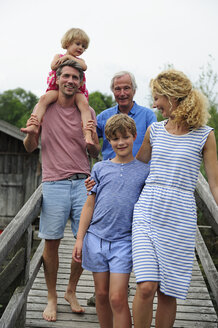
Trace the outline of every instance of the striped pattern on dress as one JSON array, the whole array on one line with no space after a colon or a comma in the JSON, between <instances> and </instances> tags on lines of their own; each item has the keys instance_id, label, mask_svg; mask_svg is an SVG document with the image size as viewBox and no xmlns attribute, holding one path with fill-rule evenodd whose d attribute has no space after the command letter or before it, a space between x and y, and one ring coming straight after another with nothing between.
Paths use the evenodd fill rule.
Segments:
<instances>
[{"instance_id":1,"label":"striped pattern on dress","mask_svg":"<svg viewBox=\"0 0 218 328\"><path fill-rule=\"evenodd\" d=\"M158 281L161 290L164 294L183 299L186 298L191 278L192 269L194 254L196 223L196 206L194 196L194 192L202 159L202 150L209 134L212 128L205 126L191 131L184 135L170 135L165 128L166 121L151 124L150 139L152 147L152 154L150 172L144 188L134 209L132 246L133 244L133 265L137 283L145 281Z\"/></svg>"}]
</instances>

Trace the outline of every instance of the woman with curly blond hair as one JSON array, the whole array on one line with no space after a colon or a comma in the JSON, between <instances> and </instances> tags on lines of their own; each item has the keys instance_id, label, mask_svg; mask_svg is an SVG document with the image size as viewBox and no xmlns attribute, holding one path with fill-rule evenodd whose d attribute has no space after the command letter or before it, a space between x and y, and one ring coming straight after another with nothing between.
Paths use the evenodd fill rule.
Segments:
<instances>
[{"instance_id":1,"label":"woman with curly blond hair","mask_svg":"<svg viewBox=\"0 0 218 328\"><path fill-rule=\"evenodd\" d=\"M185 299L189 288L191 278L195 244L196 218L196 208L194 192L202 159L203 159L210 189L215 200L218 205L218 170L216 144L213 129L205 124L209 116L207 109L207 100L205 96L193 87L189 79L181 72L170 69L159 74L150 84L154 101L154 107L158 109L166 120L154 123L148 128L142 145L136 157L140 161L147 162L151 160L150 171L144 188L134 209L132 246L133 250L133 265L137 283L137 289L133 304L134 328L147 328L151 326L153 311L153 301L157 291L158 301L155 323L155 328L168 328L173 327L176 315L176 298Z\"/></svg>"}]
</instances>

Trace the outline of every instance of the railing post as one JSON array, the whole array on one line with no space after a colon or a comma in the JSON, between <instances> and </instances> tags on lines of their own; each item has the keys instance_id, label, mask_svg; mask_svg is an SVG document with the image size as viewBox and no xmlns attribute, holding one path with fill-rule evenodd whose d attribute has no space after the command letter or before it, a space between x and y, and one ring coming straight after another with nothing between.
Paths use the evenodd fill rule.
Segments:
<instances>
[{"instance_id":1,"label":"railing post","mask_svg":"<svg viewBox=\"0 0 218 328\"><path fill-rule=\"evenodd\" d=\"M26 252L25 257L25 265L21 282L21 286L25 286L27 283L29 279L30 259L31 254L32 234L32 226L30 225L26 231L24 235L24 243ZM25 328L26 314L27 300L27 296L24 301L24 303L17 322L15 328Z\"/></svg>"}]
</instances>

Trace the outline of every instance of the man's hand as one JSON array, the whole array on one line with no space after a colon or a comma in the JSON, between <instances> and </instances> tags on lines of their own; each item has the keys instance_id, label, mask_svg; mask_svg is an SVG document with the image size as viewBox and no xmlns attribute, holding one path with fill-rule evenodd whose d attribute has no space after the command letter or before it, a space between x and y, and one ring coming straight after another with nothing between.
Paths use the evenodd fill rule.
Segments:
<instances>
[{"instance_id":1,"label":"man's hand","mask_svg":"<svg viewBox=\"0 0 218 328\"><path fill-rule=\"evenodd\" d=\"M92 178L92 181L90 177L88 177L85 181L85 186L87 190L87 195L89 195L89 193L92 189L96 183Z\"/></svg>"},{"instance_id":2,"label":"man's hand","mask_svg":"<svg viewBox=\"0 0 218 328\"><path fill-rule=\"evenodd\" d=\"M89 120L85 128L83 129L91 131L92 137L92 139L94 143L94 145L90 144L87 145L87 149L91 157L92 156L93 158L97 158L99 154L101 147L99 143L98 137L96 129L96 125L94 120Z\"/></svg>"}]
</instances>

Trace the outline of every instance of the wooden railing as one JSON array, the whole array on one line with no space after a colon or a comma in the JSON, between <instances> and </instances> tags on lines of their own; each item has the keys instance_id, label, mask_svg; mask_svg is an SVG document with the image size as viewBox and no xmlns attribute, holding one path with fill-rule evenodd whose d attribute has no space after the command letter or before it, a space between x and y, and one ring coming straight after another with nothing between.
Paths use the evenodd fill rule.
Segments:
<instances>
[{"instance_id":1,"label":"wooden railing","mask_svg":"<svg viewBox=\"0 0 218 328\"><path fill-rule=\"evenodd\" d=\"M211 226L216 235L218 235L218 207L215 202L210 192L208 184L200 172L196 188L195 195L197 206L201 211L207 221ZM218 307L218 273L205 243L201 235L199 228L197 226L196 239L196 250L207 278L209 284L213 295Z\"/></svg>"},{"instance_id":2,"label":"wooden railing","mask_svg":"<svg viewBox=\"0 0 218 328\"><path fill-rule=\"evenodd\" d=\"M42 194L41 191L41 185L38 188L6 228L0 236L0 304L6 307L0 319L0 328L21 328L25 327L26 304L27 296L41 264L42 258L42 251L43 245L41 244L34 256L31 262L30 261L32 240L32 223L38 215L41 205Z\"/></svg>"},{"instance_id":3,"label":"wooden railing","mask_svg":"<svg viewBox=\"0 0 218 328\"><path fill-rule=\"evenodd\" d=\"M41 185L38 188L28 201L6 228L0 237L0 304L7 304L0 320L0 328L25 328L25 317L27 296L40 267L42 262L43 240L40 244L31 261L30 259L32 228L32 223L37 216L40 210L42 197L41 192ZM218 234L218 212L217 207L209 191L208 184L200 173L195 193L197 204L212 227L214 231ZM197 227L196 242L196 249L207 278L209 284L217 304L218 304L218 274L200 232ZM12 291L10 294L8 291L9 287Z\"/></svg>"}]
</instances>

